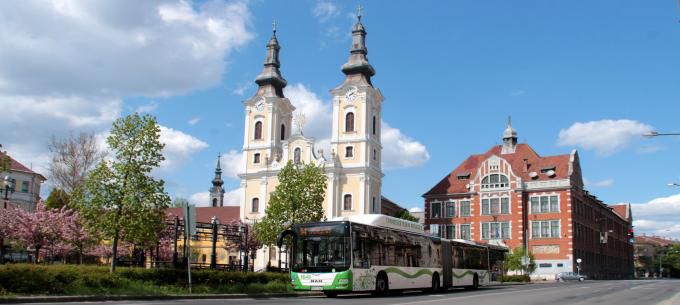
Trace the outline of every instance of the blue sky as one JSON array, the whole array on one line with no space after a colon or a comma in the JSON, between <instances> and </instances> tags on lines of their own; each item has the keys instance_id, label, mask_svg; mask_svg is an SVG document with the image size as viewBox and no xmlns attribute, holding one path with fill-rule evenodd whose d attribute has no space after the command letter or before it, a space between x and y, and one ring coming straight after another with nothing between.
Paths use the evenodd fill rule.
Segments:
<instances>
[{"instance_id":1,"label":"blue sky","mask_svg":"<svg viewBox=\"0 0 680 305\"><path fill-rule=\"evenodd\" d=\"M650 130L680 132L680 59L680 14L675 1L387 1L161 1L120 1L104 3L73 1L49 3L40 1L4 2L0 6L0 104L5 112L0 129L17 131L0 136L0 141L18 160L39 170L47 163L46 141L50 135L63 136L70 132L89 131L104 137L113 119L138 110L155 115L163 127L169 161L156 174L167 181L170 195L202 200L210 186L217 154L225 153L226 187L233 199L240 182L232 176L237 171L243 131L243 101L255 93L254 79L261 69L273 19L278 21L283 76L288 80L287 96L308 116L309 134L322 141L327 135L330 91L344 79L339 67L347 60L355 8L363 5L370 61L377 71L374 82L386 98L382 114L390 135L383 135L386 158L383 194L406 207L422 207L421 195L472 153L482 153L499 142L509 114L522 142L527 142L541 155L566 154L578 148L588 189L607 203L632 202L638 231L680 237L680 191L665 184L680 181L680 167L677 159L680 137L641 138L640 134Z\"/></svg>"}]
</instances>

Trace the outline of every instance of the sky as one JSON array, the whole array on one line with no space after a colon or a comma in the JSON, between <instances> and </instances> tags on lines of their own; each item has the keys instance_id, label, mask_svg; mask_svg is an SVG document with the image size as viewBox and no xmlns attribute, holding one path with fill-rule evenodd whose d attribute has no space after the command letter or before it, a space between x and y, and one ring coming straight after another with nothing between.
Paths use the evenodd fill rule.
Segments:
<instances>
[{"instance_id":1,"label":"sky","mask_svg":"<svg viewBox=\"0 0 680 305\"><path fill-rule=\"evenodd\" d=\"M470 155L486 151L500 142L509 115L522 143L527 142L542 156L566 154L577 148L587 189L606 203L632 202L636 232L680 238L680 189L666 184L680 181L680 136L645 138L640 135L650 131L680 132L680 52L680 12L676 1L340 1L322 0L272 1L211 0L105 1L0 1L0 142L14 158L44 174L49 157L47 139L82 132L93 132L103 143L114 119L135 112L153 115L159 120L166 159L154 175L165 180L168 193L206 207L217 156L221 153L228 204L238 205L244 118L243 101L255 95L255 77L261 72L273 20L277 20L283 76L289 81L284 93L306 118L305 135L316 138L322 148L330 136L330 91L344 80L340 67L348 57L356 6L362 5L370 61L377 72L372 82L386 97L383 107L383 195L407 208L423 208L422 195Z\"/></svg>"}]
</instances>

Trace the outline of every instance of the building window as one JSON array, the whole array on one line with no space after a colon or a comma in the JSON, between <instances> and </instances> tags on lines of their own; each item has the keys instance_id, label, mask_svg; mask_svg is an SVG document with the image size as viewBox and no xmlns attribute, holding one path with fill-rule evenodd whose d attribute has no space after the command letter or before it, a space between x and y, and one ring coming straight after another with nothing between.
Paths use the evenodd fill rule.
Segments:
<instances>
[{"instance_id":1,"label":"building window","mask_svg":"<svg viewBox=\"0 0 680 305\"><path fill-rule=\"evenodd\" d=\"M431 224L430 227L430 233L436 236L440 236L439 229L439 225L437 224Z\"/></svg>"},{"instance_id":2,"label":"building window","mask_svg":"<svg viewBox=\"0 0 680 305\"><path fill-rule=\"evenodd\" d=\"M21 192L25 193L29 192L29 182L27 181L23 181L22 183Z\"/></svg>"},{"instance_id":3,"label":"building window","mask_svg":"<svg viewBox=\"0 0 680 305\"><path fill-rule=\"evenodd\" d=\"M354 114L353 112L349 112L346 114L345 121L345 132L353 132L354 130Z\"/></svg>"},{"instance_id":4,"label":"building window","mask_svg":"<svg viewBox=\"0 0 680 305\"><path fill-rule=\"evenodd\" d=\"M372 134L375 135L376 135L376 116L373 116L372 119Z\"/></svg>"},{"instance_id":5,"label":"building window","mask_svg":"<svg viewBox=\"0 0 680 305\"><path fill-rule=\"evenodd\" d=\"M352 195L350 194L345 194L343 200L343 209L347 211L351 210L352 208Z\"/></svg>"},{"instance_id":6,"label":"building window","mask_svg":"<svg viewBox=\"0 0 680 305\"><path fill-rule=\"evenodd\" d=\"M346 146L345 149L345 158L353 158L353 146Z\"/></svg>"},{"instance_id":7,"label":"building window","mask_svg":"<svg viewBox=\"0 0 680 305\"><path fill-rule=\"evenodd\" d=\"M482 236L482 240L503 239L510 239L510 226L509 222L482 222L481 226Z\"/></svg>"},{"instance_id":8,"label":"building window","mask_svg":"<svg viewBox=\"0 0 680 305\"><path fill-rule=\"evenodd\" d=\"M548 195L546 196L536 196L530 197L531 211L532 214L549 213L559 212L559 196L555 195Z\"/></svg>"},{"instance_id":9,"label":"building window","mask_svg":"<svg viewBox=\"0 0 680 305\"><path fill-rule=\"evenodd\" d=\"M539 264L539 267L542 268L552 268L552 263L543 263Z\"/></svg>"},{"instance_id":10,"label":"building window","mask_svg":"<svg viewBox=\"0 0 680 305\"><path fill-rule=\"evenodd\" d=\"M261 140L262 138L262 123L263 122L259 121L255 123L254 135L254 139L257 140Z\"/></svg>"},{"instance_id":11,"label":"building window","mask_svg":"<svg viewBox=\"0 0 680 305\"><path fill-rule=\"evenodd\" d=\"M260 153L255 153L253 156L253 163L256 164L260 163Z\"/></svg>"},{"instance_id":12,"label":"building window","mask_svg":"<svg viewBox=\"0 0 680 305\"><path fill-rule=\"evenodd\" d=\"M453 201L451 201L446 203L446 217L449 218L455 217L455 202Z\"/></svg>"},{"instance_id":13,"label":"building window","mask_svg":"<svg viewBox=\"0 0 680 305\"><path fill-rule=\"evenodd\" d=\"M492 174L483 178L481 184L481 188L482 190L489 189L493 189L504 188L509 187L509 181L507 177L507 176L500 174Z\"/></svg>"},{"instance_id":14,"label":"building window","mask_svg":"<svg viewBox=\"0 0 680 305\"><path fill-rule=\"evenodd\" d=\"M251 212L254 213L258 213L259 209L259 198L253 198L251 202Z\"/></svg>"},{"instance_id":15,"label":"building window","mask_svg":"<svg viewBox=\"0 0 680 305\"><path fill-rule=\"evenodd\" d=\"M492 215L509 214L509 198L505 197L505 198L489 198L481 200L481 205L482 215Z\"/></svg>"},{"instance_id":16,"label":"building window","mask_svg":"<svg viewBox=\"0 0 680 305\"><path fill-rule=\"evenodd\" d=\"M377 160L377 150L375 149L373 149L373 159L374 161Z\"/></svg>"},{"instance_id":17,"label":"building window","mask_svg":"<svg viewBox=\"0 0 680 305\"><path fill-rule=\"evenodd\" d=\"M461 217L466 216L471 216L470 201L465 200L467 201L460 201L460 215Z\"/></svg>"},{"instance_id":18,"label":"building window","mask_svg":"<svg viewBox=\"0 0 680 305\"><path fill-rule=\"evenodd\" d=\"M450 224L446 225L446 238L451 239L455 239L456 237L456 228L455 224Z\"/></svg>"},{"instance_id":19,"label":"building window","mask_svg":"<svg viewBox=\"0 0 680 305\"><path fill-rule=\"evenodd\" d=\"M372 197L372 208L374 213L378 213L378 209L376 199L376 197Z\"/></svg>"},{"instance_id":20,"label":"building window","mask_svg":"<svg viewBox=\"0 0 680 305\"><path fill-rule=\"evenodd\" d=\"M431 217L432 218L440 218L441 216L441 202L432 202L430 207Z\"/></svg>"},{"instance_id":21,"label":"building window","mask_svg":"<svg viewBox=\"0 0 680 305\"><path fill-rule=\"evenodd\" d=\"M460 227L460 239L471 240L471 234L470 230L471 226L470 224L461 224Z\"/></svg>"},{"instance_id":22,"label":"building window","mask_svg":"<svg viewBox=\"0 0 680 305\"><path fill-rule=\"evenodd\" d=\"M213 198L212 203L212 207L217 207L217 199L215 198Z\"/></svg>"},{"instance_id":23,"label":"building window","mask_svg":"<svg viewBox=\"0 0 680 305\"><path fill-rule=\"evenodd\" d=\"M280 130L280 140L285 140L285 135L286 129L284 124L282 124Z\"/></svg>"},{"instance_id":24,"label":"building window","mask_svg":"<svg viewBox=\"0 0 680 305\"><path fill-rule=\"evenodd\" d=\"M301 161L301 150L298 146L298 148L295 148L294 153L294 162L295 164L299 164Z\"/></svg>"},{"instance_id":25,"label":"building window","mask_svg":"<svg viewBox=\"0 0 680 305\"><path fill-rule=\"evenodd\" d=\"M538 239L539 238L561 238L560 229L560 220L550 220L548 221L531 221L531 232L532 238Z\"/></svg>"}]
</instances>

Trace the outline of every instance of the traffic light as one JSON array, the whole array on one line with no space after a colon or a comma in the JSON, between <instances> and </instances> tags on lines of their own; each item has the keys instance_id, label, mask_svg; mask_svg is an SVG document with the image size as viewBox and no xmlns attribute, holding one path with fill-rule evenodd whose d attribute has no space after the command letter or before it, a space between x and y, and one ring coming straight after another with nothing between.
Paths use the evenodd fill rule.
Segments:
<instances>
[{"instance_id":1,"label":"traffic light","mask_svg":"<svg viewBox=\"0 0 680 305\"><path fill-rule=\"evenodd\" d=\"M634 232L633 228L630 228L628 233L629 241L631 244L635 242L634 236Z\"/></svg>"}]
</instances>

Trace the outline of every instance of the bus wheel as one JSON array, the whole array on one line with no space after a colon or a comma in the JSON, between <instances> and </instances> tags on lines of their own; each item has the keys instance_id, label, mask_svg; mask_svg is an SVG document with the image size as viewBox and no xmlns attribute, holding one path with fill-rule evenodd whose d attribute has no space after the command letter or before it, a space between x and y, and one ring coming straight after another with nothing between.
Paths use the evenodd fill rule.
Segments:
<instances>
[{"instance_id":1,"label":"bus wheel","mask_svg":"<svg viewBox=\"0 0 680 305\"><path fill-rule=\"evenodd\" d=\"M380 295L382 295L386 294L389 290L389 284L387 276L385 273L381 272L382 273L379 273L376 279L376 283L375 294Z\"/></svg>"},{"instance_id":2,"label":"bus wheel","mask_svg":"<svg viewBox=\"0 0 680 305\"><path fill-rule=\"evenodd\" d=\"M324 291L324 293L327 297L332 298L333 298L337 297L338 293L333 291Z\"/></svg>"},{"instance_id":3,"label":"bus wheel","mask_svg":"<svg viewBox=\"0 0 680 305\"><path fill-rule=\"evenodd\" d=\"M478 276L475 272L473 279L473 284L469 286L463 287L467 290L474 290L478 289L479 285L479 281Z\"/></svg>"},{"instance_id":4,"label":"bus wheel","mask_svg":"<svg viewBox=\"0 0 680 305\"><path fill-rule=\"evenodd\" d=\"M438 273L434 273L432 279L432 283L431 290L434 292L440 290L440 278Z\"/></svg>"}]
</instances>

